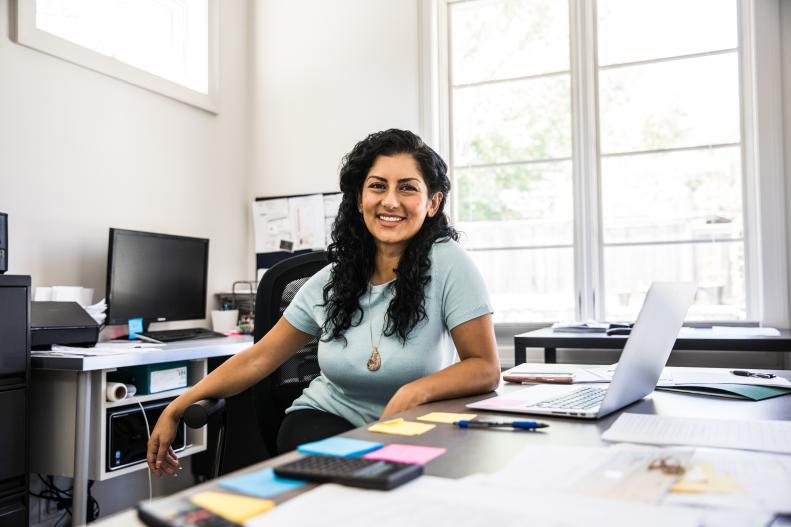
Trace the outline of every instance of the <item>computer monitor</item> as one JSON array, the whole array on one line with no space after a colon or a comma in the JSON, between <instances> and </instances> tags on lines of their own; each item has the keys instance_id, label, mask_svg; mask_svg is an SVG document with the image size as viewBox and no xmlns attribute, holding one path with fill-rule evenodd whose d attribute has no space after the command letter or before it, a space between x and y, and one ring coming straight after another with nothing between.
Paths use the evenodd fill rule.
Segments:
<instances>
[{"instance_id":1,"label":"computer monitor","mask_svg":"<svg viewBox=\"0 0 791 527\"><path fill-rule=\"evenodd\" d=\"M207 281L209 240L205 239L110 228L107 273L107 324L127 324L130 319L142 318L146 331L151 322L198 319L204 319L206 315Z\"/></svg>"}]
</instances>

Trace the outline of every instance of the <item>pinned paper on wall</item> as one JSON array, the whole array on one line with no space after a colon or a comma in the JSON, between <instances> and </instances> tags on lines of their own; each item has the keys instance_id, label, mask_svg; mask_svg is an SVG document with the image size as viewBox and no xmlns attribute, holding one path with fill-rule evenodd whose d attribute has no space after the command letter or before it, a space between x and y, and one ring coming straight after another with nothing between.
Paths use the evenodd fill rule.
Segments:
<instances>
[{"instance_id":1,"label":"pinned paper on wall","mask_svg":"<svg viewBox=\"0 0 791 527\"><path fill-rule=\"evenodd\" d=\"M256 198L252 205L257 269L267 269L279 261L293 255L308 251L325 249L331 240L331 229L341 201L342 193L313 194L263 198Z\"/></svg>"}]
</instances>

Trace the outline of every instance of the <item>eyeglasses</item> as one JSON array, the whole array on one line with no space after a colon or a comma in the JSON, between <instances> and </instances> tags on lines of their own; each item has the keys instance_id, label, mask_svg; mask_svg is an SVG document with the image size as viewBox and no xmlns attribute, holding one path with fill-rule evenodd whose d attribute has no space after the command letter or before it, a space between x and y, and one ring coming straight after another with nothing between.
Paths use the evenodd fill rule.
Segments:
<instances>
[{"instance_id":1,"label":"eyeglasses","mask_svg":"<svg viewBox=\"0 0 791 527\"><path fill-rule=\"evenodd\" d=\"M670 475L683 475L686 470L678 458L671 456L666 456L653 460L648 466L648 470L660 470L663 474Z\"/></svg>"},{"instance_id":2,"label":"eyeglasses","mask_svg":"<svg viewBox=\"0 0 791 527\"><path fill-rule=\"evenodd\" d=\"M746 370L731 370L730 373L738 376L749 377L753 377L767 379L776 378L775 374L770 373L758 372L753 372Z\"/></svg>"}]
</instances>

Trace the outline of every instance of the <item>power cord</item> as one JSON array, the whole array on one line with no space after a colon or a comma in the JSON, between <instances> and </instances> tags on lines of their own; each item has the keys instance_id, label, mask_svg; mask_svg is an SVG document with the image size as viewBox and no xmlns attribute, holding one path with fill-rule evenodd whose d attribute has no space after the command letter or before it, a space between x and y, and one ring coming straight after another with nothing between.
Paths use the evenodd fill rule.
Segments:
<instances>
[{"instance_id":1,"label":"power cord","mask_svg":"<svg viewBox=\"0 0 791 527\"><path fill-rule=\"evenodd\" d=\"M150 440L151 436L150 435L151 431L148 419L144 408L139 398L134 397L134 402L136 402L140 408L146 426L147 440L147 445ZM148 476L149 497L149 501L153 501L152 483L151 470L148 466L146 471ZM147 456L147 447L146 445L146 458Z\"/></svg>"},{"instance_id":2,"label":"power cord","mask_svg":"<svg viewBox=\"0 0 791 527\"><path fill-rule=\"evenodd\" d=\"M59 525L72 515L73 487L68 489L62 489L55 484L53 476L48 475L46 479L40 474L36 475L45 488L41 493L29 492L32 496L42 499L55 502L57 510L65 510L55 523L53 527ZM100 507L98 501L92 496L91 491L94 481L89 481L87 497L89 514L87 520L91 521L99 517L100 513Z\"/></svg>"}]
</instances>

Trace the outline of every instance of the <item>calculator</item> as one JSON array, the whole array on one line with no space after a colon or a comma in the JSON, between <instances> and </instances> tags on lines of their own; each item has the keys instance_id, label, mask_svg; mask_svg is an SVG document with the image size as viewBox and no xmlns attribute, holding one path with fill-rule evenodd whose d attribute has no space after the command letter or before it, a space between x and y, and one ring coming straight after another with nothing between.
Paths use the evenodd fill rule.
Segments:
<instances>
[{"instance_id":1,"label":"calculator","mask_svg":"<svg viewBox=\"0 0 791 527\"><path fill-rule=\"evenodd\" d=\"M423 466L419 464L409 464L370 459L314 455L301 458L297 460L274 468L274 472L278 477L319 482L331 482L350 486L381 490L389 490L397 487L422 475L423 471Z\"/></svg>"}]
</instances>

